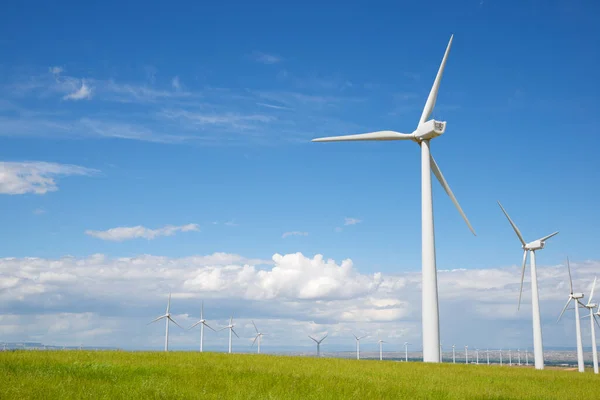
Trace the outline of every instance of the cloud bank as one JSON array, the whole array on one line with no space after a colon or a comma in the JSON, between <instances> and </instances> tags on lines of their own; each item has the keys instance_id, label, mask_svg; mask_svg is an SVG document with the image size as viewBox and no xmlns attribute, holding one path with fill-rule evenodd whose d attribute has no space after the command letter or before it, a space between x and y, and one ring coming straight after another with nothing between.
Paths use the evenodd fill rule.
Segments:
<instances>
[{"instance_id":1,"label":"cloud bank","mask_svg":"<svg viewBox=\"0 0 600 400\"><path fill-rule=\"evenodd\" d=\"M104 231L90 230L85 231L86 234L103 240L112 241L122 241L140 238L151 240L161 236L171 236L178 232L182 232L199 231L199 226L196 224L188 224L179 226L168 225L161 228L151 229L140 225L131 227L118 227L109 229Z\"/></svg>"}]
</instances>

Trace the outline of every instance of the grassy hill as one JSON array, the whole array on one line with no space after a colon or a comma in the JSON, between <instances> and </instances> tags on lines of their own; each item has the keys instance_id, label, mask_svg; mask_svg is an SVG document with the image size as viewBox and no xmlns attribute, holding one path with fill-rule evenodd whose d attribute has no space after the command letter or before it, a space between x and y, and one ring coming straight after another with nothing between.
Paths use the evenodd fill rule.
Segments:
<instances>
[{"instance_id":1,"label":"grassy hill","mask_svg":"<svg viewBox=\"0 0 600 400\"><path fill-rule=\"evenodd\" d=\"M0 353L0 399L192 399L358 399L362 400L389 399L556 399L575 398L586 399L599 398L600 377L590 372L582 374L574 371L554 370L536 371L530 368L506 367L482 365L405 363L387 361L275 356L266 355L180 352L144 352L140 353L111 351L90 352L86 351L15 351Z\"/></svg>"}]
</instances>

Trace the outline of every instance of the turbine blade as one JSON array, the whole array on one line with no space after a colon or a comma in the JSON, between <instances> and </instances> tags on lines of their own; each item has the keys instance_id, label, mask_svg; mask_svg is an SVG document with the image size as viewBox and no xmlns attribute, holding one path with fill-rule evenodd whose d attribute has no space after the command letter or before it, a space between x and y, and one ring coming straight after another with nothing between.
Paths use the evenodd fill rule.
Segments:
<instances>
[{"instance_id":1,"label":"turbine blade","mask_svg":"<svg viewBox=\"0 0 600 400\"><path fill-rule=\"evenodd\" d=\"M161 319L166 317L166 315L162 315L164 316L161 316L155 319L147 324L148 325Z\"/></svg>"},{"instance_id":2,"label":"turbine blade","mask_svg":"<svg viewBox=\"0 0 600 400\"><path fill-rule=\"evenodd\" d=\"M307 336L317 343L319 343L316 339L309 335Z\"/></svg>"},{"instance_id":3,"label":"turbine blade","mask_svg":"<svg viewBox=\"0 0 600 400\"><path fill-rule=\"evenodd\" d=\"M204 319L203 316L203 302L202 300L201 309L201 320Z\"/></svg>"},{"instance_id":4,"label":"turbine blade","mask_svg":"<svg viewBox=\"0 0 600 400\"><path fill-rule=\"evenodd\" d=\"M523 238L521 233L518 228L509 216L499 201L498 202L498 203L503 212L509 221L514 230L522 244L524 247L526 244L526 243Z\"/></svg>"},{"instance_id":5,"label":"turbine blade","mask_svg":"<svg viewBox=\"0 0 600 400\"><path fill-rule=\"evenodd\" d=\"M171 293L169 293L168 302L166 313L167 314L169 314L170 307L171 297Z\"/></svg>"},{"instance_id":6,"label":"turbine blade","mask_svg":"<svg viewBox=\"0 0 600 400\"><path fill-rule=\"evenodd\" d=\"M449 41L436 77L425 105L420 119L419 124L421 124L429 119L429 117L434 108L436 101L441 80L447 59L451 46L453 40L453 36L452 34Z\"/></svg>"},{"instance_id":7,"label":"turbine blade","mask_svg":"<svg viewBox=\"0 0 600 400\"><path fill-rule=\"evenodd\" d=\"M432 156L430 156L431 164L431 169L434 174L450 198L473 234L476 235L474 230L469 221L458 202L449 186L437 164Z\"/></svg>"},{"instance_id":8,"label":"turbine blade","mask_svg":"<svg viewBox=\"0 0 600 400\"><path fill-rule=\"evenodd\" d=\"M193 328L198 325L202 323L202 320L199 321L194 324L189 328L188 329L188 330Z\"/></svg>"},{"instance_id":9,"label":"turbine blade","mask_svg":"<svg viewBox=\"0 0 600 400\"><path fill-rule=\"evenodd\" d=\"M239 338L238 334L237 334L233 328L231 328L231 330L236 336L237 337Z\"/></svg>"},{"instance_id":10,"label":"turbine blade","mask_svg":"<svg viewBox=\"0 0 600 400\"><path fill-rule=\"evenodd\" d=\"M539 240L543 242L552 237L558 234L559 232L557 231L540 239Z\"/></svg>"},{"instance_id":11,"label":"turbine blade","mask_svg":"<svg viewBox=\"0 0 600 400\"><path fill-rule=\"evenodd\" d=\"M252 321L254 320L251 321L254 326L255 329L258 334L259 332L254 322Z\"/></svg>"},{"instance_id":12,"label":"turbine blade","mask_svg":"<svg viewBox=\"0 0 600 400\"><path fill-rule=\"evenodd\" d=\"M325 339L328 335L327 333L319 342L319 343L323 341L324 339L325 341Z\"/></svg>"},{"instance_id":13,"label":"turbine blade","mask_svg":"<svg viewBox=\"0 0 600 400\"><path fill-rule=\"evenodd\" d=\"M169 320L182 329L185 329L179 325L175 320L170 317L168 317Z\"/></svg>"},{"instance_id":14,"label":"turbine blade","mask_svg":"<svg viewBox=\"0 0 600 400\"><path fill-rule=\"evenodd\" d=\"M338 136L326 137L313 139L312 142L326 142L349 141L378 141L401 140L410 140L414 139L414 135L392 131L387 130L385 131L379 131L367 133Z\"/></svg>"},{"instance_id":15,"label":"turbine blade","mask_svg":"<svg viewBox=\"0 0 600 400\"><path fill-rule=\"evenodd\" d=\"M208 323L203 322L204 326L205 326L214 331L216 332L218 332L207 324Z\"/></svg>"},{"instance_id":16,"label":"turbine blade","mask_svg":"<svg viewBox=\"0 0 600 400\"><path fill-rule=\"evenodd\" d=\"M558 323L559 321L566 310L568 306L572 299L573 298L569 298L569 299L565 305L557 320Z\"/></svg>"},{"instance_id":17,"label":"turbine blade","mask_svg":"<svg viewBox=\"0 0 600 400\"><path fill-rule=\"evenodd\" d=\"M592 300L594 293L597 278L596 275L593 283L592 288L588 302L588 305L592 304Z\"/></svg>"},{"instance_id":18,"label":"turbine blade","mask_svg":"<svg viewBox=\"0 0 600 400\"><path fill-rule=\"evenodd\" d=\"M230 328L228 327L224 327L222 328L217 330L216 332L217 332Z\"/></svg>"},{"instance_id":19,"label":"turbine blade","mask_svg":"<svg viewBox=\"0 0 600 400\"><path fill-rule=\"evenodd\" d=\"M254 339L251 346L252 347L256 341L259 335L257 335Z\"/></svg>"},{"instance_id":20,"label":"turbine blade","mask_svg":"<svg viewBox=\"0 0 600 400\"><path fill-rule=\"evenodd\" d=\"M518 305L518 310L520 310L520 306L522 294L523 284L527 258L528 254L528 250L524 250L523 260L522 269L521 279L520 286L519 298Z\"/></svg>"},{"instance_id":21,"label":"turbine blade","mask_svg":"<svg viewBox=\"0 0 600 400\"><path fill-rule=\"evenodd\" d=\"M567 263L569 276L570 284L570 294L573 294L573 290L572 279L570 268L569 258L567 256Z\"/></svg>"},{"instance_id":22,"label":"turbine blade","mask_svg":"<svg viewBox=\"0 0 600 400\"><path fill-rule=\"evenodd\" d=\"M600 328L600 323L599 323L597 318L595 314L594 315L594 319L599 328Z\"/></svg>"}]
</instances>

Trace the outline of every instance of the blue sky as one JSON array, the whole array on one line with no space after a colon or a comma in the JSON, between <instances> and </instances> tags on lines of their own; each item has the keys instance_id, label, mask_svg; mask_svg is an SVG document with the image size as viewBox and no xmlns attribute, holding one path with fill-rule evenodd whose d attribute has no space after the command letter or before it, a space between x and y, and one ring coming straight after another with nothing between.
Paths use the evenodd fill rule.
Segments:
<instances>
[{"instance_id":1,"label":"blue sky","mask_svg":"<svg viewBox=\"0 0 600 400\"><path fill-rule=\"evenodd\" d=\"M389 129L410 133L416 125L451 33L455 35L433 117L449 121L445 135L432 142L432 152L478 235L474 238L437 182L433 182L438 269L508 268L521 262L520 244L495 202L500 200L529 241L559 230L538 257L538 264L556 267L569 255L574 262L594 262L600 258L597 242L599 161L594 150L599 146L597 104L600 29L595 20L600 7L596 2L474 1L451 5L440 1L376 4L370 2L281 4L276 2L168 3L160 4L109 2L99 4L22 2L4 7L0 20L0 160L6 162L1 189L0 253L5 257L59 258L68 255L84 258L100 252L108 257L133 257L145 254L176 258L220 252L269 261L273 254L321 254L340 263L349 257L360 274L419 272L421 255L419 148L413 143L310 143L311 138ZM112 241L85 233L136 226L155 238ZM166 237L149 230L195 225ZM54 181L42 181L43 194L31 189L41 176Z\"/></svg>"}]
</instances>

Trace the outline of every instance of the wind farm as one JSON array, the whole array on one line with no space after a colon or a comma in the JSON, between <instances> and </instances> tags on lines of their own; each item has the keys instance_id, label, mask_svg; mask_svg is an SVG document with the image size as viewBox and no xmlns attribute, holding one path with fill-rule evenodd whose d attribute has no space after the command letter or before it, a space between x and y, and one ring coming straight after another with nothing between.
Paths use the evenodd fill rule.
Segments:
<instances>
[{"instance_id":1,"label":"wind farm","mask_svg":"<svg viewBox=\"0 0 600 400\"><path fill-rule=\"evenodd\" d=\"M380 9L371 5L251 4L241 3L133 8L110 2L97 9L85 3L70 10L54 7L71 22L60 24L42 7L15 6L6 11L0 80L0 200L2 208L0 275L0 398L225 398L229 399L464 398L531 399L595 398L600 381L596 334L600 326L597 278L600 267L598 239L600 162L593 151L600 145L595 66L600 59L593 40L600 32L592 17L600 10L596 5L544 5L544 12L521 4L392 4Z\"/></svg>"}]
</instances>

